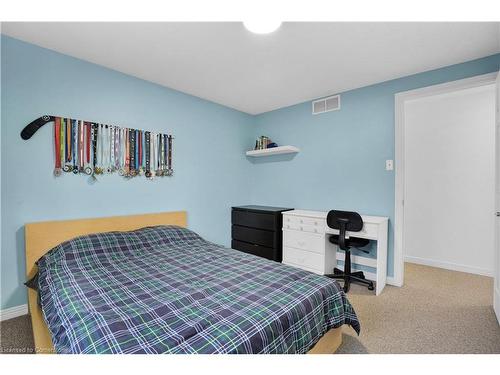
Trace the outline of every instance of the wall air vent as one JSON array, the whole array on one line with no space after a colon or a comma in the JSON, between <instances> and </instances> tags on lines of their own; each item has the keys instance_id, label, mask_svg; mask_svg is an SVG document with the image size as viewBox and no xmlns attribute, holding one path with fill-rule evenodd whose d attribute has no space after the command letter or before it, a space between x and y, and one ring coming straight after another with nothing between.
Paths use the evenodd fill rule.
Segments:
<instances>
[{"instance_id":1,"label":"wall air vent","mask_svg":"<svg viewBox=\"0 0 500 375\"><path fill-rule=\"evenodd\" d=\"M340 108L340 95L337 95L329 97L313 101L312 104L312 114L318 114L341 109Z\"/></svg>"}]
</instances>

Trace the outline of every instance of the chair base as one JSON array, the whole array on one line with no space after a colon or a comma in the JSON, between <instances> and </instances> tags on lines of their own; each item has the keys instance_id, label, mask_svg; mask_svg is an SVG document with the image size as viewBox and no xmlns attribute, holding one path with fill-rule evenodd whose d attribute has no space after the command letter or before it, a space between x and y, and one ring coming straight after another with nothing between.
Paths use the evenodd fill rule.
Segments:
<instances>
[{"instance_id":1,"label":"chair base","mask_svg":"<svg viewBox=\"0 0 500 375\"><path fill-rule=\"evenodd\" d=\"M368 290L374 290L374 285L372 281L366 280L364 275L362 271L351 272L346 274L341 270L337 268L334 268L334 273L325 275L327 277L334 279L340 279L344 280L344 284L343 289L346 294L349 291L351 283L356 283L364 285L368 287Z\"/></svg>"}]
</instances>

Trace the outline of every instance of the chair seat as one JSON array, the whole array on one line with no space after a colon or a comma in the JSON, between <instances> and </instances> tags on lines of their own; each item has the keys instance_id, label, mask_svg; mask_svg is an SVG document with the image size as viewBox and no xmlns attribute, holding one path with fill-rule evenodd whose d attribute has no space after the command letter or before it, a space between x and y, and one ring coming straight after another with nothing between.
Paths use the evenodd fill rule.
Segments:
<instances>
[{"instance_id":1,"label":"chair seat","mask_svg":"<svg viewBox=\"0 0 500 375\"><path fill-rule=\"evenodd\" d=\"M363 247L368 245L369 244L369 240L367 239L354 237L350 237L345 240L346 246L349 247ZM334 244L338 245L339 243L339 235L332 235L329 237L329 241Z\"/></svg>"}]
</instances>

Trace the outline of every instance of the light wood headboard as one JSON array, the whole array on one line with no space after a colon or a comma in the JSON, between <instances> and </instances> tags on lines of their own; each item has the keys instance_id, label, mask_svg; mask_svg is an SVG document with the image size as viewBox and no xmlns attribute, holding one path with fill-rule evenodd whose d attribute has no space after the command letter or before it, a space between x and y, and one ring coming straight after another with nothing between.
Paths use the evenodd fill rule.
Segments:
<instances>
[{"instance_id":1,"label":"light wood headboard","mask_svg":"<svg viewBox=\"0 0 500 375\"><path fill-rule=\"evenodd\" d=\"M137 215L74 220L31 223L25 225L26 272L28 278L32 277L36 271L35 262L52 248L65 241L82 235L114 231L128 231L138 229L149 226L162 225L177 225L185 228L187 224L187 213L184 211L177 212L171 212Z\"/></svg>"}]
</instances>

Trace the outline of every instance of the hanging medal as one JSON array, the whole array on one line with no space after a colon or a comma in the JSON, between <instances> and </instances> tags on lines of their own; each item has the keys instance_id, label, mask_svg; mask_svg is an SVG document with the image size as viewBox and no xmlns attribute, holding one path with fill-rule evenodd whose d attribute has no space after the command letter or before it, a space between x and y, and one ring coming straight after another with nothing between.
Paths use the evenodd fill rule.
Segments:
<instances>
[{"instance_id":1,"label":"hanging medal","mask_svg":"<svg viewBox=\"0 0 500 375\"><path fill-rule=\"evenodd\" d=\"M77 120L78 126L78 169L79 173L84 173L84 135L83 122L79 120Z\"/></svg>"},{"instance_id":2,"label":"hanging medal","mask_svg":"<svg viewBox=\"0 0 500 375\"><path fill-rule=\"evenodd\" d=\"M54 141L55 161L54 174L55 178L60 176L62 172L61 165L61 153L60 155L61 150L60 139L61 141L60 118L55 117L54 128Z\"/></svg>"},{"instance_id":3,"label":"hanging medal","mask_svg":"<svg viewBox=\"0 0 500 375\"><path fill-rule=\"evenodd\" d=\"M61 127L63 130L64 134L63 138L64 146L64 153L63 151L64 160L63 167L62 167L64 172L70 172L71 168L69 164L70 155L69 154L71 141L70 140L70 136L69 125L67 119L63 118L61 118Z\"/></svg>"},{"instance_id":4,"label":"hanging medal","mask_svg":"<svg viewBox=\"0 0 500 375\"><path fill-rule=\"evenodd\" d=\"M138 167L139 165L138 171L139 175L143 175L144 174L144 170L142 165L143 157L143 135L142 131L138 131Z\"/></svg>"},{"instance_id":5,"label":"hanging medal","mask_svg":"<svg viewBox=\"0 0 500 375\"><path fill-rule=\"evenodd\" d=\"M115 130L113 126L109 126L110 130L110 150L109 171L110 173L114 172L115 168L115 152L114 154L115 149L114 145L115 139Z\"/></svg>"},{"instance_id":6,"label":"hanging medal","mask_svg":"<svg viewBox=\"0 0 500 375\"><path fill-rule=\"evenodd\" d=\"M105 129L106 129L104 142L105 146L104 151L104 168L106 173L110 173L112 172L111 167L111 128L109 125L105 125Z\"/></svg>"},{"instance_id":7,"label":"hanging medal","mask_svg":"<svg viewBox=\"0 0 500 375\"><path fill-rule=\"evenodd\" d=\"M84 122L85 135L85 162L84 173L90 176L91 175L93 174L93 169L91 166L91 161L92 139L92 124L87 122Z\"/></svg>"},{"instance_id":8,"label":"hanging medal","mask_svg":"<svg viewBox=\"0 0 500 375\"><path fill-rule=\"evenodd\" d=\"M157 135L157 141L158 141L157 145L156 156L157 160L156 167L156 176L160 176L162 175L161 166L162 161L161 158L162 140L161 142L161 133L160 133L158 134Z\"/></svg>"},{"instance_id":9,"label":"hanging medal","mask_svg":"<svg viewBox=\"0 0 500 375\"><path fill-rule=\"evenodd\" d=\"M94 154L94 172L97 176L98 175L102 174L101 162L102 144L101 146L102 130L102 125L100 124L96 124L95 127L95 144L96 146Z\"/></svg>"},{"instance_id":10,"label":"hanging medal","mask_svg":"<svg viewBox=\"0 0 500 375\"><path fill-rule=\"evenodd\" d=\"M121 166L120 165L120 155L119 151L120 141L120 128L118 127L114 127L114 149L115 159L114 170L116 171L120 171Z\"/></svg>"},{"instance_id":11,"label":"hanging medal","mask_svg":"<svg viewBox=\"0 0 500 375\"><path fill-rule=\"evenodd\" d=\"M168 134L165 134L165 166L166 170L167 170L165 174L168 176L171 176L172 174L172 169L170 164L171 162L171 160L169 160L168 156L170 152L170 147L172 147L172 143Z\"/></svg>"},{"instance_id":12,"label":"hanging medal","mask_svg":"<svg viewBox=\"0 0 500 375\"><path fill-rule=\"evenodd\" d=\"M129 160L130 158L129 167L129 174L132 178L136 174L135 167L135 130L130 128L129 133Z\"/></svg>"},{"instance_id":13,"label":"hanging medal","mask_svg":"<svg viewBox=\"0 0 500 375\"><path fill-rule=\"evenodd\" d=\"M134 167L136 175L139 175L140 172L139 167L139 150L140 152L139 143L139 132L138 130L134 130L134 150L135 160L134 158L135 163Z\"/></svg>"},{"instance_id":14,"label":"hanging medal","mask_svg":"<svg viewBox=\"0 0 500 375\"><path fill-rule=\"evenodd\" d=\"M147 178L151 178L150 163L150 132L146 131L145 134L145 168L146 170L145 175Z\"/></svg>"},{"instance_id":15,"label":"hanging medal","mask_svg":"<svg viewBox=\"0 0 500 375\"><path fill-rule=\"evenodd\" d=\"M157 138L157 134L155 133L153 133L152 144L151 159L152 157L151 167L151 171L152 177L153 179L156 175L157 163L157 145L158 147Z\"/></svg>"},{"instance_id":16,"label":"hanging medal","mask_svg":"<svg viewBox=\"0 0 500 375\"><path fill-rule=\"evenodd\" d=\"M122 176L126 175L125 174L125 129L120 128L120 142L119 146L120 152L120 165L119 174Z\"/></svg>"},{"instance_id":17,"label":"hanging medal","mask_svg":"<svg viewBox=\"0 0 500 375\"><path fill-rule=\"evenodd\" d=\"M96 169L97 153L97 139L98 125L94 123L89 124L89 125L91 129L91 140L92 166L92 171L89 180L90 183L94 183L98 180L95 176Z\"/></svg>"},{"instance_id":18,"label":"hanging medal","mask_svg":"<svg viewBox=\"0 0 500 375\"><path fill-rule=\"evenodd\" d=\"M164 136L165 147L164 150L165 169L164 175L167 176L169 176L168 157L168 150L169 146L168 141L168 136L166 133Z\"/></svg>"},{"instance_id":19,"label":"hanging medal","mask_svg":"<svg viewBox=\"0 0 500 375\"><path fill-rule=\"evenodd\" d=\"M76 120L71 120L72 138L72 160L73 164L72 167L72 171L75 175L79 173L78 164L77 157L78 159L78 154L77 150L78 146L78 128Z\"/></svg>"},{"instance_id":20,"label":"hanging medal","mask_svg":"<svg viewBox=\"0 0 500 375\"><path fill-rule=\"evenodd\" d=\"M113 149L112 130L112 127L108 124L108 130L107 135L108 133L107 142L107 147L108 151L106 160L107 162L107 172L112 174L113 170L113 165L112 161Z\"/></svg>"},{"instance_id":21,"label":"hanging medal","mask_svg":"<svg viewBox=\"0 0 500 375\"><path fill-rule=\"evenodd\" d=\"M167 137L168 148L167 153L167 162L168 166L167 169L167 174L168 176L172 176L173 175L172 158L172 137L173 136L169 135Z\"/></svg>"},{"instance_id":22,"label":"hanging medal","mask_svg":"<svg viewBox=\"0 0 500 375\"><path fill-rule=\"evenodd\" d=\"M59 118L60 126L60 146L59 144L60 150L60 160L61 169L63 169L63 167L65 164L65 140L64 136L65 134L64 123L62 118Z\"/></svg>"}]
</instances>

